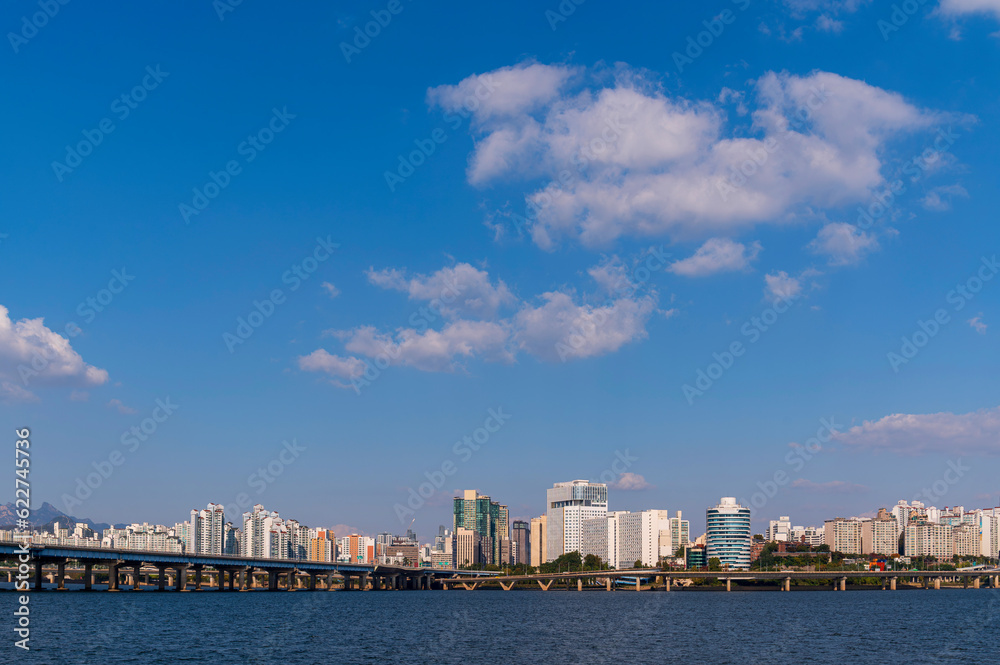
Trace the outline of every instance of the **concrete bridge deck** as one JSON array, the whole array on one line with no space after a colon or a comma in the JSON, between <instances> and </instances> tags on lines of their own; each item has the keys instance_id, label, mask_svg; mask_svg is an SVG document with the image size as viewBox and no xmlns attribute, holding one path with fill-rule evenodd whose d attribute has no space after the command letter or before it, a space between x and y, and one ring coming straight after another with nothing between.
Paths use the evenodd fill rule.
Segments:
<instances>
[{"instance_id":1,"label":"concrete bridge deck","mask_svg":"<svg viewBox=\"0 0 1000 665\"><path fill-rule=\"evenodd\" d=\"M194 572L194 589L201 590L203 575L216 578L218 590L227 590L226 578L228 574L228 590L256 588L257 582L266 578L269 590L279 590L283 578L288 590L303 577L308 578L308 589L332 588L332 578L336 576L344 579L344 588L351 588L356 580L358 588L391 589L431 589L439 579L453 576L460 572L453 569L389 566L374 564L312 561L288 559L266 559L224 555L208 555L54 545L0 542L0 560L10 560L18 563L17 579L19 590L25 585L36 591L43 590L44 566L56 567L52 579L59 589L65 589L66 564L73 559L84 565L83 580L85 589L92 589L97 571L95 567L106 567L108 591L119 591L122 573L128 575L126 582L136 589L140 587L144 568L156 567L158 588L163 591L168 585L180 591L187 590L188 571ZM487 571L467 571L467 576L476 578L494 576L499 573Z\"/></svg>"}]
</instances>

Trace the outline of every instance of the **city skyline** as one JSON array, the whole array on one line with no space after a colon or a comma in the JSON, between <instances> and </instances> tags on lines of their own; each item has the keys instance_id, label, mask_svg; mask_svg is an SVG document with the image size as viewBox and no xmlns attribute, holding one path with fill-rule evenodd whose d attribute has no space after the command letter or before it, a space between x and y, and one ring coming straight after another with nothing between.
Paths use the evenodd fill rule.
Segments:
<instances>
[{"instance_id":1,"label":"city skyline","mask_svg":"<svg viewBox=\"0 0 1000 665\"><path fill-rule=\"evenodd\" d=\"M32 497L74 515L113 522L160 521L208 501L284 505L307 524L328 521L372 534L389 525L429 533L446 519L456 487L508 498L511 520L536 518L553 475L613 483L616 509L666 507L692 515L726 495L748 504L761 492L766 512L816 523L835 508L852 515L929 493L942 505L995 503L1000 411L995 391L998 248L994 154L1000 128L990 121L1000 74L994 66L998 16L954 1L929 3L899 26L881 3L724 2L714 7L638 5L602 10L584 4L568 15L529 3L457 7L441 16L409 3L372 37L357 36L381 9L358 3L314 9L310 19L244 2L219 16L212 6L172 8L150 32L148 8L130 7L112 15L64 7L36 31L23 27L24 8L10 8L5 73L12 99L33 100L9 107L0 246L0 427L32 430ZM82 499L77 487L94 472L101 481ZM247 35L270 35L263 48Z\"/></svg>"}]
</instances>

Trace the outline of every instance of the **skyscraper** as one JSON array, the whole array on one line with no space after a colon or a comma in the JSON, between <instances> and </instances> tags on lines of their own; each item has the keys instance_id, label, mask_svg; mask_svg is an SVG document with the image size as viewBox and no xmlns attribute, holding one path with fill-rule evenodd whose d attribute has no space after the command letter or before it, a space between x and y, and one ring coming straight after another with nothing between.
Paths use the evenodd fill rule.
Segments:
<instances>
[{"instance_id":1,"label":"skyscraper","mask_svg":"<svg viewBox=\"0 0 1000 665\"><path fill-rule=\"evenodd\" d=\"M465 556L472 563L495 564L499 565L506 563L503 554L510 551L509 538L510 538L507 506L492 501L488 495L480 495L476 490L465 490L462 497L454 497L454 528L456 540L459 528L467 529L478 535L474 545L480 549L472 558ZM456 561L460 566L464 559L460 558Z\"/></svg>"},{"instance_id":2,"label":"skyscraper","mask_svg":"<svg viewBox=\"0 0 1000 665\"><path fill-rule=\"evenodd\" d=\"M677 552L679 548L685 548L690 542L690 522L682 518L682 511L678 510L675 517L670 519L670 538L671 536L670 556L672 556Z\"/></svg>"},{"instance_id":3,"label":"skyscraper","mask_svg":"<svg viewBox=\"0 0 1000 665\"><path fill-rule=\"evenodd\" d=\"M607 516L608 501L607 485L602 483L592 483L586 480L576 480L569 482L555 483L553 487L547 490L546 535L545 561L553 561L566 552L579 551L582 546L583 520Z\"/></svg>"},{"instance_id":4,"label":"skyscraper","mask_svg":"<svg viewBox=\"0 0 1000 665\"><path fill-rule=\"evenodd\" d=\"M188 542L186 550L190 553L205 554L223 554L225 546L225 518L224 509L221 504L209 503L205 510L191 510L191 528L188 535Z\"/></svg>"},{"instance_id":5,"label":"skyscraper","mask_svg":"<svg viewBox=\"0 0 1000 665\"><path fill-rule=\"evenodd\" d=\"M512 524L512 558L511 563L515 565L520 564L528 564L530 557L530 527L528 522L520 521L514 521Z\"/></svg>"},{"instance_id":6,"label":"skyscraper","mask_svg":"<svg viewBox=\"0 0 1000 665\"><path fill-rule=\"evenodd\" d=\"M529 565L536 568L546 562L546 555L547 551L546 547L547 515L542 515L536 518L532 518L530 522L530 550Z\"/></svg>"},{"instance_id":7,"label":"skyscraper","mask_svg":"<svg viewBox=\"0 0 1000 665\"><path fill-rule=\"evenodd\" d=\"M723 566L732 569L750 569L751 533L751 514L750 509L739 505L734 497L723 497L718 505L707 510L706 556L710 559L718 558Z\"/></svg>"}]
</instances>

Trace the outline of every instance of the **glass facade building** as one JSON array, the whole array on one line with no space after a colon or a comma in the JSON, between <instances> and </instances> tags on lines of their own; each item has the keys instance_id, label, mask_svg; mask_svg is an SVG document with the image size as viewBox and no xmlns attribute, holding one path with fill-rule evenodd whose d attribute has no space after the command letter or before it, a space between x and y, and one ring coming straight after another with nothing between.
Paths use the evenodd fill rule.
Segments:
<instances>
[{"instance_id":1,"label":"glass facade building","mask_svg":"<svg viewBox=\"0 0 1000 665\"><path fill-rule=\"evenodd\" d=\"M748 570L751 562L751 509L739 505L734 497L723 497L719 505L707 510L707 532L706 555L708 559L718 558L724 568L742 570Z\"/></svg>"}]
</instances>

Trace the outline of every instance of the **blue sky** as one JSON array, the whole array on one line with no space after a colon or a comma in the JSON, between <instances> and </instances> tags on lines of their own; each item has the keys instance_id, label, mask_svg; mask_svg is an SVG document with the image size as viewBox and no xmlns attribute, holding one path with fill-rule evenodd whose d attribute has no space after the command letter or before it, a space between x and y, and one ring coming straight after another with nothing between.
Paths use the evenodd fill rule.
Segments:
<instances>
[{"instance_id":1,"label":"blue sky","mask_svg":"<svg viewBox=\"0 0 1000 665\"><path fill-rule=\"evenodd\" d=\"M928 2L900 15L889 2L802 0L626 5L515 2L492 5L351 2L316 8L196 2L96 9L69 2L44 21L38 4L20 0L2 10L9 49L0 59L6 90L0 186L0 423L32 429L32 499L99 520L174 523L208 502L257 502L314 526L401 531L411 522L424 539L449 520L452 490L477 487L525 518L542 513L546 486L575 478L612 479L611 508L684 510L701 534L706 506L729 494L754 503L758 527L781 514L804 526L917 498L936 505L995 506L1000 403L996 388L1000 234L995 223L1000 4L992 0ZM405 502L426 481L427 500Z\"/></svg>"}]
</instances>

